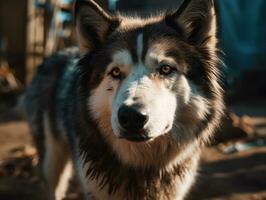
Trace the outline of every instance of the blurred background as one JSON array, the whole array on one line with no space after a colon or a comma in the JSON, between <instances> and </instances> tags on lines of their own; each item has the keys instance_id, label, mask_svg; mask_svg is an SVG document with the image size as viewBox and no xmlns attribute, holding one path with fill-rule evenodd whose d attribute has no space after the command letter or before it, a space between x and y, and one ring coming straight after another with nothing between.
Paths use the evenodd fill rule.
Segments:
<instances>
[{"instance_id":1,"label":"blurred background","mask_svg":"<svg viewBox=\"0 0 266 200\"><path fill-rule=\"evenodd\" d=\"M192 200L207 199L266 200L266 0L215 0L218 20L218 37L224 63L223 70L223 84L227 107L226 114L220 129L210 146L204 150L202 157L202 165L197 182L188 198ZM36 153L30 137L27 125L22 116L17 112L21 96L29 83L37 67L45 57L60 49L71 46L76 45L75 33L73 29L73 17L72 12L73 0L0 0L0 7L0 199L28 200L42 199L43 188L41 183L36 175L35 170L37 159ZM131 14L139 13L144 17L162 10L178 8L182 0L96 0L100 5L112 12L118 11ZM74 180L67 199L79 199L79 191Z\"/></svg>"}]
</instances>

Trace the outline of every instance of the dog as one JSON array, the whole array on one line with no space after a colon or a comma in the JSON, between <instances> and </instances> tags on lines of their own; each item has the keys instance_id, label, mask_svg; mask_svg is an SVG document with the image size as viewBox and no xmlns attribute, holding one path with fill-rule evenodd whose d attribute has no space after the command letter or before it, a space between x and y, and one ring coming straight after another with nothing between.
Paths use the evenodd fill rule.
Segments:
<instances>
[{"instance_id":1,"label":"dog","mask_svg":"<svg viewBox=\"0 0 266 200\"><path fill-rule=\"evenodd\" d=\"M27 90L25 98L27 115L31 132L39 154L39 169L47 187L48 199L64 199L69 179L76 173L85 199L108 200L183 200L195 181L201 148L209 142L218 126L223 112L223 93L220 82L219 52L217 47L215 7L213 0L185 0L179 9L161 14L155 17L143 18L124 16L120 14L110 14L92 0L77 0L74 7L76 28L79 47L63 50L46 59L38 68L36 74Z\"/></svg>"}]
</instances>

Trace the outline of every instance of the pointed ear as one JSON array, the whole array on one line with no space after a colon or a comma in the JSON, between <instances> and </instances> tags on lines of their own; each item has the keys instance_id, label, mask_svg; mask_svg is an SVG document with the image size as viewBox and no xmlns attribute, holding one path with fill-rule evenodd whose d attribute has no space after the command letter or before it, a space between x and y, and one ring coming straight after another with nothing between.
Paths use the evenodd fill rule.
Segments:
<instances>
[{"instance_id":1,"label":"pointed ear","mask_svg":"<svg viewBox=\"0 0 266 200\"><path fill-rule=\"evenodd\" d=\"M213 0L184 0L182 6L174 13L166 15L166 23L171 26L175 25L181 27L188 42L194 45L202 46L206 46L215 48L217 40L216 39L216 20L214 4Z\"/></svg>"},{"instance_id":2,"label":"pointed ear","mask_svg":"<svg viewBox=\"0 0 266 200\"><path fill-rule=\"evenodd\" d=\"M105 11L97 4L92 0L77 0L74 7L75 25L80 49L82 53L86 53L90 51L103 43L108 35L118 26L119 22L118 18L110 15Z\"/></svg>"}]
</instances>

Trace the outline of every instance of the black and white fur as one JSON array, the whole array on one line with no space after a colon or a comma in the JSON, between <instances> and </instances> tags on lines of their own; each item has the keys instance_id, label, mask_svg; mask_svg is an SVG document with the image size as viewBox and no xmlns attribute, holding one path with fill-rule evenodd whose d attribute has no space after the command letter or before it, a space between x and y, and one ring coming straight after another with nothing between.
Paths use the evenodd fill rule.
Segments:
<instances>
[{"instance_id":1,"label":"black and white fur","mask_svg":"<svg viewBox=\"0 0 266 200\"><path fill-rule=\"evenodd\" d=\"M39 167L49 192L48 199L64 199L68 181L72 174L73 168L80 180L82 190L86 199L113 200L155 200L180 200L184 198L194 182L197 171L200 150L210 139L218 125L223 109L222 90L219 84L219 71L216 43L216 26L214 4L212 0L188 0L175 12L170 12L146 19L116 15L110 15L91 0L78 0L75 5L75 17L79 47L60 52L46 59L39 68L26 94L27 113L32 134L39 153ZM119 113L123 106L131 108L146 119L139 129L127 129ZM125 115L127 125L139 125L139 119Z\"/></svg>"}]
</instances>

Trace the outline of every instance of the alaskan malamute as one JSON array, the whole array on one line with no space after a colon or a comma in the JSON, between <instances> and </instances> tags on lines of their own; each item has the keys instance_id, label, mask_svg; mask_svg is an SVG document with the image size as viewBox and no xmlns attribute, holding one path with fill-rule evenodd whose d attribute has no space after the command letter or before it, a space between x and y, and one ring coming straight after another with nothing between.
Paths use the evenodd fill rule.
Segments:
<instances>
[{"instance_id":1,"label":"alaskan malamute","mask_svg":"<svg viewBox=\"0 0 266 200\"><path fill-rule=\"evenodd\" d=\"M63 199L72 168L79 178L82 190L86 199L109 200L177 200L184 199L195 179L201 147L209 141L220 120L223 109L222 90L220 86L217 50L215 10L213 0L186 0L177 11L164 13L156 17L146 18L129 17L109 14L92 0L78 0L75 4L75 19L79 48L62 51L46 59L39 68L26 94L27 114L32 134L39 153L39 165L49 193L49 199Z\"/></svg>"}]
</instances>

